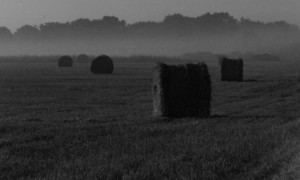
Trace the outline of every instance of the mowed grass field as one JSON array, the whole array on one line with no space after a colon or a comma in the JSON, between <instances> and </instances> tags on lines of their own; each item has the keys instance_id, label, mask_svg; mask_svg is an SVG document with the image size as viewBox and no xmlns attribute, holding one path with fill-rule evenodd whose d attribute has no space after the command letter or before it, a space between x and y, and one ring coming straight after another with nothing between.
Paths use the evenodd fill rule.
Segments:
<instances>
[{"instance_id":1,"label":"mowed grass field","mask_svg":"<svg viewBox=\"0 0 300 180\"><path fill-rule=\"evenodd\" d=\"M131 61L130 58L116 58L114 75L95 75L90 73L89 64L81 64L75 63L73 68L58 68L56 61L44 59L37 61L8 61L0 62L0 179L138 179L270 179L274 177L297 177L289 168L300 152L300 63L290 62L245 62L244 73L245 82L220 82L217 62L207 62L212 80L212 117L204 119L185 118L181 119L162 119L152 117L152 68L159 58L150 58ZM183 60L162 59L171 63L186 63Z\"/></svg>"}]
</instances>

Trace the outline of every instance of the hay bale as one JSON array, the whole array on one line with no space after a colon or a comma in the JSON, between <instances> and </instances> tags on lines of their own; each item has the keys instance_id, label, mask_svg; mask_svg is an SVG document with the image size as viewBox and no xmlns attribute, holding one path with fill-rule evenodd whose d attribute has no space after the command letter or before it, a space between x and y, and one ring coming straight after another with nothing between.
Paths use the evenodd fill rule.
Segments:
<instances>
[{"instance_id":1,"label":"hay bale","mask_svg":"<svg viewBox=\"0 0 300 180\"><path fill-rule=\"evenodd\" d=\"M89 63L90 61L90 57L88 55L84 54L81 54L77 56L76 59L78 63Z\"/></svg>"},{"instance_id":2,"label":"hay bale","mask_svg":"<svg viewBox=\"0 0 300 180\"><path fill-rule=\"evenodd\" d=\"M154 68L153 91L153 110L154 116L159 117L204 117L210 115L211 87L210 77L206 63L193 64L179 65L178 66L172 65L168 65L161 63Z\"/></svg>"},{"instance_id":3,"label":"hay bale","mask_svg":"<svg viewBox=\"0 0 300 180\"><path fill-rule=\"evenodd\" d=\"M73 60L71 56L66 56L68 55L64 56L63 56L59 58L58 62L58 66L61 67L72 67L73 63Z\"/></svg>"},{"instance_id":4,"label":"hay bale","mask_svg":"<svg viewBox=\"0 0 300 180\"><path fill-rule=\"evenodd\" d=\"M91 72L95 74L111 74L113 72L114 68L113 62L111 58L109 56L103 55L101 56L99 56L92 61L91 66Z\"/></svg>"},{"instance_id":5,"label":"hay bale","mask_svg":"<svg viewBox=\"0 0 300 180\"><path fill-rule=\"evenodd\" d=\"M243 60L241 59L231 59L224 57L220 57L219 62L221 78L221 81L243 81Z\"/></svg>"}]
</instances>

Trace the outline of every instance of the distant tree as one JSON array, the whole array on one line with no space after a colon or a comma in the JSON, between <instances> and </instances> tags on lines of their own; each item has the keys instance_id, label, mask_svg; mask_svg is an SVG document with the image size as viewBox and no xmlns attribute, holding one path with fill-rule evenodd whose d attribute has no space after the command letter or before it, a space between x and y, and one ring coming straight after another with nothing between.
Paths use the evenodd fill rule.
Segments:
<instances>
[{"instance_id":1,"label":"distant tree","mask_svg":"<svg viewBox=\"0 0 300 180\"><path fill-rule=\"evenodd\" d=\"M165 24L169 24L174 25L182 23L188 20L189 18L182 15L182 14L177 13L173 15L168 15L164 18L163 23Z\"/></svg>"},{"instance_id":2,"label":"distant tree","mask_svg":"<svg viewBox=\"0 0 300 180\"><path fill-rule=\"evenodd\" d=\"M6 27L0 27L0 40L8 40L12 38L13 36L13 35L10 30Z\"/></svg>"},{"instance_id":3,"label":"distant tree","mask_svg":"<svg viewBox=\"0 0 300 180\"><path fill-rule=\"evenodd\" d=\"M198 31L199 31L199 28L197 28L196 19L196 18L184 16L181 14L177 14L179 13L171 15L166 16L161 24L162 28L161 28L165 36L176 36L178 37L189 36L193 34Z\"/></svg>"},{"instance_id":4,"label":"distant tree","mask_svg":"<svg viewBox=\"0 0 300 180\"><path fill-rule=\"evenodd\" d=\"M126 22L124 20L120 21L117 17L111 16L104 16L102 19L102 21L103 25L107 27L111 27L124 28L126 26Z\"/></svg>"},{"instance_id":5,"label":"distant tree","mask_svg":"<svg viewBox=\"0 0 300 180\"><path fill-rule=\"evenodd\" d=\"M54 39L58 39L56 38L62 39L68 37L69 37L69 29L70 29L68 21L67 23L50 22L48 23L42 24L39 26L40 32L40 37L44 39L50 39L48 38Z\"/></svg>"},{"instance_id":6,"label":"distant tree","mask_svg":"<svg viewBox=\"0 0 300 180\"><path fill-rule=\"evenodd\" d=\"M111 30L112 29L116 30L118 29L122 29L126 27L126 22L123 20L120 21L119 18L112 16L104 16L102 19L101 25L102 23L103 28Z\"/></svg>"},{"instance_id":7,"label":"distant tree","mask_svg":"<svg viewBox=\"0 0 300 180\"><path fill-rule=\"evenodd\" d=\"M81 18L74 21L70 22L69 27L69 32L72 37L80 38L84 38L91 35L92 27L93 29L92 24L90 20L85 18Z\"/></svg>"},{"instance_id":8,"label":"distant tree","mask_svg":"<svg viewBox=\"0 0 300 180\"><path fill-rule=\"evenodd\" d=\"M237 24L238 21L232 16L229 13L225 12L219 12L221 13L217 13L211 14L212 13L207 13L199 17L199 20L206 24L222 25L225 24Z\"/></svg>"},{"instance_id":9,"label":"distant tree","mask_svg":"<svg viewBox=\"0 0 300 180\"><path fill-rule=\"evenodd\" d=\"M297 26L296 25L292 25L284 21L277 21L275 22L267 23L266 26L272 29L280 30L285 31L297 31L299 30Z\"/></svg>"},{"instance_id":10,"label":"distant tree","mask_svg":"<svg viewBox=\"0 0 300 180\"><path fill-rule=\"evenodd\" d=\"M205 32L222 34L225 33L232 33L236 32L239 28L238 20L236 19L228 13L224 12L219 12L221 13L217 13L211 14L212 13L207 13L197 18L198 25L202 26Z\"/></svg>"},{"instance_id":11,"label":"distant tree","mask_svg":"<svg viewBox=\"0 0 300 180\"><path fill-rule=\"evenodd\" d=\"M69 39L92 40L103 37L118 38L130 38L134 37L139 38L175 38L204 36L211 37L208 35L217 36L237 35L245 39L258 39L266 35L270 38L275 35L277 39L282 35L281 39L285 39L287 34L289 34L291 38L296 36L300 38L300 33L299 28L284 21L282 21L267 23L255 21L245 18L238 20L226 12L220 12L216 13L206 13L197 17L189 17L178 13L166 16L162 22L152 22L150 21L128 24L124 21L114 16L105 16L101 19L96 19L92 20L84 18L81 18L74 21L65 23L51 22L39 25L39 27L27 25L20 27L13 35L6 27L0 27L0 39L3 39L14 36L18 39L44 39L48 40L63 39Z\"/></svg>"},{"instance_id":12,"label":"distant tree","mask_svg":"<svg viewBox=\"0 0 300 180\"><path fill-rule=\"evenodd\" d=\"M48 32L59 31L63 29L66 25L67 24L55 22L50 22L48 23L42 24L39 26L40 32Z\"/></svg>"},{"instance_id":13,"label":"distant tree","mask_svg":"<svg viewBox=\"0 0 300 180\"><path fill-rule=\"evenodd\" d=\"M88 19L84 18L79 18L81 19L78 19L74 21L73 20L70 24L71 28L86 28L90 27L91 23L92 22Z\"/></svg>"},{"instance_id":14,"label":"distant tree","mask_svg":"<svg viewBox=\"0 0 300 180\"><path fill-rule=\"evenodd\" d=\"M35 26L25 25L20 28L18 29L17 30L14 35L18 38L25 39L34 39L38 38L40 32L38 28Z\"/></svg>"},{"instance_id":15,"label":"distant tree","mask_svg":"<svg viewBox=\"0 0 300 180\"><path fill-rule=\"evenodd\" d=\"M244 29L248 29L247 30L251 29L260 30L264 29L265 25L266 27L265 23L257 21L253 21L247 18L242 17L239 22L240 26Z\"/></svg>"}]
</instances>

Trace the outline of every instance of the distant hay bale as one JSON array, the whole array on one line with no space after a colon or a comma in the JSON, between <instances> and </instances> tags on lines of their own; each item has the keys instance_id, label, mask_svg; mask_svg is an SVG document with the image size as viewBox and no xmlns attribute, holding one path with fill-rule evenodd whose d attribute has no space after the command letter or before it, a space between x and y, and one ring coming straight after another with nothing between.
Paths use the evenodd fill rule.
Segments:
<instances>
[{"instance_id":1,"label":"distant hay bale","mask_svg":"<svg viewBox=\"0 0 300 180\"><path fill-rule=\"evenodd\" d=\"M221 81L243 81L243 60L241 59L231 59L224 57L220 57L219 62L221 78Z\"/></svg>"},{"instance_id":2,"label":"distant hay bale","mask_svg":"<svg viewBox=\"0 0 300 180\"><path fill-rule=\"evenodd\" d=\"M72 67L73 63L73 60L71 56L63 56L59 58L58 62L58 66L61 67Z\"/></svg>"},{"instance_id":3,"label":"distant hay bale","mask_svg":"<svg viewBox=\"0 0 300 180\"><path fill-rule=\"evenodd\" d=\"M77 56L76 59L78 63L89 63L90 61L90 57L88 55L84 54L81 54Z\"/></svg>"},{"instance_id":4,"label":"distant hay bale","mask_svg":"<svg viewBox=\"0 0 300 180\"><path fill-rule=\"evenodd\" d=\"M153 89L153 112L154 116L159 117L204 117L210 115L211 87L211 83L207 65L204 63L195 64L177 65L179 66L172 65L168 65L161 63L154 68Z\"/></svg>"},{"instance_id":5,"label":"distant hay bale","mask_svg":"<svg viewBox=\"0 0 300 180\"><path fill-rule=\"evenodd\" d=\"M109 56L103 55L101 56L99 56L92 61L91 66L91 72L95 74L111 74L113 72L114 68L113 62L111 58Z\"/></svg>"}]
</instances>

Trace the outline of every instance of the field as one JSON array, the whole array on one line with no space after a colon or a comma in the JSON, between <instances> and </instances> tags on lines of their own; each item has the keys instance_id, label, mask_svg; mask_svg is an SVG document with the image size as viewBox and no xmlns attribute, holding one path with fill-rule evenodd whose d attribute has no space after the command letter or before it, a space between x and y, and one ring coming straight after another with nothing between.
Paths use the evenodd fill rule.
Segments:
<instances>
[{"instance_id":1,"label":"field","mask_svg":"<svg viewBox=\"0 0 300 180\"><path fill-rule=\"evenodd\" d=\"M75 64L73 68L58 68L56 60L40 59L19 61L0 61L0 179L138 179L279 179L298 178L295 169L299 168L300 146L299 142L300 132L300 63L292 62L245 62L244 82L219 82L218 62L207 62L211 75L213 92L212 97L212 117L205 119L162 119L152 117L152 68L159 58L130 59L115 58L115 71L113 75L94 75L90 73L89 64ZM169 63L184 63L184 60L166 58L162 60Z\"/></svg>"}]
</instances>

